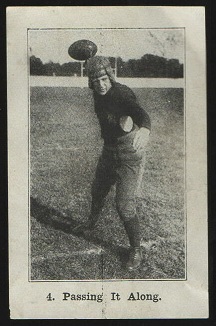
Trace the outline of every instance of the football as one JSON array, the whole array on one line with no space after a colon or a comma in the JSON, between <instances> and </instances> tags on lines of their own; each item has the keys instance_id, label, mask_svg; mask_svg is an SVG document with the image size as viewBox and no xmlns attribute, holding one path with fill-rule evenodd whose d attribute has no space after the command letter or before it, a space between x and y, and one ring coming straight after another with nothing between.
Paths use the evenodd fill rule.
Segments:
<instances>
[{"instance_id":1,"label":"football","mask_svg":"<svg viewBox=\"0 0 216 326\"><path fill-rule=\"evenodd\" d=\"M120 119L120 125L123 131L128 132L130 132L132 130L133 126L133 121L131 117L129 116L122 116Z\"/></svg>"},{"instance_id":2,"label":"football","mask_svg":"<svg viewBox=\"0 0 216 326\"><path fill-rule=\"evenodd\" d=\"M83 40L79 40L71 44L71 45L68 50L68 53L73 59L81 61L84 61L94 56L97 52L97 48L96 44L89 40L85 40L85 39Z\"/></svg>"}]
</instances>

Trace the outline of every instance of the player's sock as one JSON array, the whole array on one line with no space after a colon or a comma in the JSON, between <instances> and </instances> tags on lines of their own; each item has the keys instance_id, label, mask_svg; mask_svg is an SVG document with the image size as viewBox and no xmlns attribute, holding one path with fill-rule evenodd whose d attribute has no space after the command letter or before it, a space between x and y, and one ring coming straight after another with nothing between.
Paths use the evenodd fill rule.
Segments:
<instances>
[{"instance_id":1,"label":"player's sock","mask_svg":"<svg viewBox=\"0 0 216 326\"><path fill-rule=\"evenodd\" d=\"M141 239L139 221L137 216L129 221L125 221L124 224L129 240L131 247L131 248L128 261L126 266L129 271L131 271L138 268L140 265L142 261L142 253L140 245Z\"/></svg>"},{"instance_id":2,"label":"player's sock","mask_svg":"<svg viewBox=\"0 0 216 326\"><path fill-rule=\"evenodd\" d=\"M140 247L141 238L140 229L139 221L137 216L134 218L124 222L125 229L128 236L131 247Z\"/></svg>"},{"instance_id":3,"label":"player's sock","mask_svg":"<svg viewBox=\"0 0 216 326\"><path fill-rule=\"evenodd\" d=\"M76 234L80 234L84 232L85 231L89 230L93 230L99 218L101 209L102 209L101 206L97 205L93 202L92 201L92 205L90 214L87 221L83 223L80 224L74 228L73 229L73 233Z\"/></svg>"}]
</instances>

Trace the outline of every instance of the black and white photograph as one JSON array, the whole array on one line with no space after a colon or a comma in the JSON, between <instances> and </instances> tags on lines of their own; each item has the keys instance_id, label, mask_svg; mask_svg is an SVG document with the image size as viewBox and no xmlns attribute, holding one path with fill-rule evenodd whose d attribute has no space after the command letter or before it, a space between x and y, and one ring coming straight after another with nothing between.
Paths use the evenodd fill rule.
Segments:
<instances>
[{"instance_id":1,"label":"black and white photograph","mask_svg":"<svg viewBox=\"0 0 216 326\"><path fill-rule=\"evenodd\" d=\"M185 252L186 248L185 227L186 212L184 200L185 153L184 126L184 29L70 29L28 30L30 88L30 175L31 194L30 250L31 268L30 279L35 280L157 279L185 279L186 275Z\"/></svg>"},{"instance_id":2,"label":"black and white photograph","mask_svg":"<svg viewBox=\"0 0 216 326\"><path fill-rule=\"evenodd\" d=\"M195 318L206 318L208 313L207 192L205 46L204 8L150 7L62 7L7 8L8 105L9 217L10 302L12 318L78 319Z\"/></svg>"}]
</instances>

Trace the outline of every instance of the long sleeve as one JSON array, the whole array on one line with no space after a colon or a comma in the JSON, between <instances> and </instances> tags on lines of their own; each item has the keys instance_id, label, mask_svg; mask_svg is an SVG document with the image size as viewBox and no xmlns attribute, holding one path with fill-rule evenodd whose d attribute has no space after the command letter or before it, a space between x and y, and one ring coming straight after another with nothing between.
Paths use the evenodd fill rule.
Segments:
<instances>
[{"instance_id":1,"label":"long sleeve","mask_svg":"<svg viewBox=\"0 0 216 326\"><path fill-rule=\"evenodd\" d=\"M132 90L127 87L124 87L119 94L119 99L121 107L123 107L126 115L131 116L135 124L139 127L144 127L150 130L151 128L151 123L150 118L147 112L138 104L135 96Z\"/></svg>"}]
</instances>

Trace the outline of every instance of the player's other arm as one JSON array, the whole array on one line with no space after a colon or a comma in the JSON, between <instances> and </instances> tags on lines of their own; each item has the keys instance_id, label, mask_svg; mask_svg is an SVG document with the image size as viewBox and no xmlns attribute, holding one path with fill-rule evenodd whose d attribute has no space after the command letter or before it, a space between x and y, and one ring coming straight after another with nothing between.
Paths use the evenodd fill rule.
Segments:
<instances>
[{"instance_id":1,"label":"player's other arm","mask_svg":"<svg viewBox=\"0 0 216 326\"><path fill-rule=\"evenodd\" d=\"M139 128L139 129L136 134L134 140L133 145L136 150L144 150L148 142L151 128L151 123L150 118L147 112L137 103L136 98L134 94L130 89L126 89L126 91L121 94L122 96L122 103L125 109L126 115L130 116L133 120L133 121Z\"/></svg>"}]
</instances>

